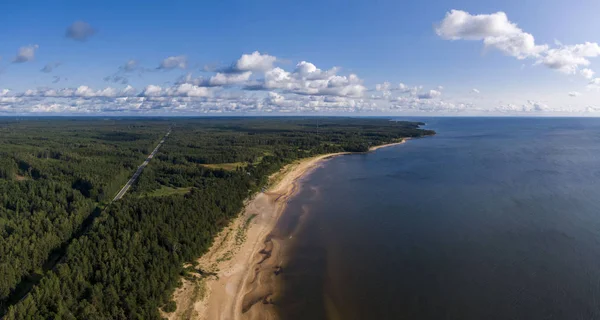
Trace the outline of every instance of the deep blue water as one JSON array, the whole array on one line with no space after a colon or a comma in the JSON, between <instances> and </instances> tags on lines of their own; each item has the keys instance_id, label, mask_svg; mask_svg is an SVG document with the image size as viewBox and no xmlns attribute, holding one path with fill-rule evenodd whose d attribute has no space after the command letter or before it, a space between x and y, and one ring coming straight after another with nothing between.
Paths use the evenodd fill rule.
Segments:
<instances>
[{"instance_id":1,"label":"deep blue water","mask_svg":"<svg viewBox=\"0 0 600 320\"><path fill-rule=\"evenodd\" d=\"M381 149L373 153L338 157L329 161L305 179L302 191L290 203L279 225L280 236L293 236L288 245L290 257L281 276L284 287L283 296L277 303L283 319L576 319L600 319L600 119L496 118L425 118L426 127L438 131L436 136L413 140L400 146Z\"/></svg>"}]
</instances>

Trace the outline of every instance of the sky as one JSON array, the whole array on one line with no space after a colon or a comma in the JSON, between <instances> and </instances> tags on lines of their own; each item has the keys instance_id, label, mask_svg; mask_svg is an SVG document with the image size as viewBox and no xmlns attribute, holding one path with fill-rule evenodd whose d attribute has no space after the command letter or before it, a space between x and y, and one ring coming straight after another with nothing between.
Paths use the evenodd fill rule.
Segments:
<instances>
[{"instance_id":1,"label":"sky","mask_svg":"<svg viewBox=\"0 0 600 320\"><path fill-rule=\"evenodd\" d=\"M246 1L109 1L14 1L3 4L0 19L0 115L76 114L171 115L331 114L370 115L485 115L599 116L600 110L600 63L600 18L600 2L592 0L559 1L555 0L457 1Z\"/></svg>"}]
</instances>

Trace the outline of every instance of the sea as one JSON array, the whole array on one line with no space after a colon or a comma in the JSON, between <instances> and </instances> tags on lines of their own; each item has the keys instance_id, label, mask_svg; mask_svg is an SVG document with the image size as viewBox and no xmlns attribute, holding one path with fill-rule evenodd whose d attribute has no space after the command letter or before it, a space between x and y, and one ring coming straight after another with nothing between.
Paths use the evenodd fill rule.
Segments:
<instances>
[{"instance_id":1,"label":"sea","mask_svg":"<svg viewBox=\"0 0 600 320\"><path fill-rule=\"evenodd\" d=\"M285 243L286 259L280 274L281 296L274 302L281 319L600 319L600 119L584 118L451 118L408 118L425 122L424 128L436 130L435 136L411 140L404 144L380 149L372 153L340 156L327 161L303 179L300 191L289 203L274 233Z\"/></svg>"}]
</instances>

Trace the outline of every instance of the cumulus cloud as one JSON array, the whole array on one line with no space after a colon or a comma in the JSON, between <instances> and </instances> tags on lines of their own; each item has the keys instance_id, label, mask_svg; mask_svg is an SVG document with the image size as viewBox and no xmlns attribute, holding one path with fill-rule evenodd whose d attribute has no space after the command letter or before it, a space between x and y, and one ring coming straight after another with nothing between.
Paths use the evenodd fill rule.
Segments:
<instances>
[{"instance_id":1,"label":"cumulus cloud","mask_svg":"<svg viewBox=\"0 0 600 320\"><path fill-rule=\"evenodd\" d=\"M56 68L62 64L59 62L52 62L47 64L39 71L46 73L50 73Z\"/></svg>"},{"instance_id":2,"label":"cumulus cloud","mask_svg":"<svg viewBox=\"0 0 600 320\"><path fill-rule=\"evenodd\" d=\"M250 54L243 54L236 62L232 67L232 71L242 72L249 71L266 71L272 69L274 64L277 59L276 57L265 54L261 54L258 50Z\"/></svg>"},{"instance_id":3,"label":"cumulus cloud","mask_svg":"<svg viewBox=\"0 0 600 320\"><path fill-rule=\"evenodd\" d=\"M203 76L195 78L190 74L180 77L172 88L166 89L155 86L149 86L139 95L148 97L169 96L206 97L212 94L211 87L219 88L236 87L243 90L260 90L290 94L313 96L330 96L356 98L362 97L366 90L360 78L356 74L344 75L338 75L338 68L334 67L328 70L319 69L312 63L305 61L299 62L292 71L287 71L279 67L273 67L278 58L256 51L249 54L244 54L227 69L221 69L211 76ZM184 56L166 58L159 68L170 69L185 66L186 61L180 58ZM108 76L106 80L114 80L118 81L122 79Z\"/></svg>"},{"instance_id":4,"label":"cumulus cloud","mask_svg":"<svg viewBox=\"0 0 600 320\"><path fill-rule=\"evenodd\" d=\"M128 61L123 65L119 67L119 70L125 72L130 72L135 71L138 67L138 61L132 59Z\"/></svg>"},{"instance_id":5,"label":"cumulus cloud","mask_svg":"<svg viewBox=\"0 0 600 320\"><path fill-rule=\"evenodd\" d=\"M187 57L182 55L178 56L173 56L165 58L160 64L158 68L159 69L163 69L167 70L179 68L180 69L186 69L187 67Z\"/></svg>"},{"instance_id":6,"label":"cumulus cloud","mask_svg":"<svg viewBox=\"0 0 600 320\"><path fill-rule=\"evenodd\" d=\"M467 110L473 111L473 106L465 103L456 103L440 100L442 99L421 99L417 96L413 95L401 96L391 99L391 103L389 106L389 110L395 111L416 112L422 113L423 112L430 113L434 112L439 113L454 113L463 112Z\"/></svg>"},{"instance_id":7,"label":"cumulus cloud","mask_svg":"<svg viewBox=\"0 0 600 320\"><path fill-rule=\"evenodd\" d=\"M376 84L376 91L380 91L384 92L386 91L390 91L391 85L389 82L385 82L381 84Z\"/></svg>"},{"instance_id":8,"label":"cumulus cloud","mask_svg":"<svg viewBox=\"0 0 600 320\"><path fill-rule=\"evenodd\" d=\"M541 63L550 68L555 69L567 74L575 74L580 66L588 66L591 62L587 59L600 56L600 46L596 43L587 42L582 44L563 46L548 50L543 57L538 60L538 63ZM594 72L589 69L585 69L580 72L587 78L591 78Z\"/></svg>"},{"instance_id":9,"label":"cumulus cloud","mask_svg":"<svg viewBox=\"0 0 600 320\"><path fill-rule=\"evenodd\" d=\"M510 113L521 112L528 113L539 112L550 111L550 108L544 103L537 101L531 100L527 100L526 103L520 104L515 104L509 103L496 108L496 111L506 113Z\"/></svg>"},{"instance_id":10,"label":"cumulus cloud","mask_svg":"<svg viewBox=\"0 0 600 320\"><path fill-rule=\"evenodd\" d=\"M508 55L521 59L538 56L543 52L547 50L547 46L543 45L536 45L532 35L523 31L514 23L508 20L507 15L503 12L499 12L491 14L486 14L472 15L467 12L459 10L451 10L437 26L435 30L440 37L450 40L471 40L482 41L486 47L492 47L497 49Z\"/></svg>"},{"instance_id":11,"label":"cumulus cloud","mask_svg":"<svg viewBox=\"0 0 600 320\"><path fill-rule=\"evenodd\" d=\"M593 70L587 68L580 70L580 74L587 79L592 79L595 73Z\"/></svg>"},{"instance_id":12,"label":"cumulus cloud","mask_svg":"<svg viewBox=\"0 0 600 320\"><path fill-rule=\"evenodd\" d=\"M252 73L253 72L249 71L244 72L231 74L223 73L218 73L210 78L208 82L208 86L225 86L246 83L244 82L248 81Z\"/></svg>"},{"instance_id":13,"label":"cumulus cloud","mask_svg":"<svg viewBox=\"0 0 600 320\"><path fill-rule=\"evenodd\" d=\"M18 97L41 98L113 98L123 96L127 96L131 94L131 90L127 88L124 90L120 90L111 87L107 87L99 90L95 90L87 86L83 85L76 88L67 88L55 89L51 88L33 89L26 90L25 92L14 94Z\"/></svg>"},{"instance_id":14,"label":"cumulus cloud","mask_svg":"<svg viewBox=\"0 0 600 320\"><path fill-rule=\"evenodd\" d=\"M318 68L313 64L309 62L305 61L300 61L296 66L294 73L305 79L310 80L323 80L329 78L333 76L338 72L339 68L335 67L328 70L324 71Z\"/></svg>"},{"instance_id":15,"label":"cumulus cloud","mask_svg":"<svg viewBox=\"0 0 600 320\"><path fill-rule=\"evenodd\" d=\"M427 92L421 93L416 96L420 99L432 99L441 96L441 92L436 90L430 90Z\"/></svg>"},{"instance_id":16,"label":"cumulus cloud","mask_svg":"<svg viewBox=\"0 0 600 320\"><path fill-rule=\"evenodd\" d=\"M13 61L15 63L22 63L30 61L34 59L35 57L35 53L39 47L36 43L35 45L32 45L21 47Z\"/></svg>"},{"instance_id":17,"label":"cumulus cloud","mask_svg":"<svg viewBox=\"0 0 600 320\"><path fill-rule=\"evenodd\" d=\"M157 96L161 96L163 91L163 90L160 86L154 85L149 85L142 91L143 92L139 95L149 97Z\"/></svg>"},{"instance_id":18,"label":"cumulus cloud","mask_svg":"<svg viewBox=\"0 0 600 320\"><path fill-rule=\"evenodd\" d=\"M588 79L592 78L594 73L590 68L584 68L591 64L589 58L594 58L600 56L600 44L589 42L572 45L563 45L560 41L554 40L555 49L546 44L537 45L533 36L520 29L516 23L509 21L507 15L503 12L473 15L467 12L459 10L451 10L435 28L436 33L445 40L472 40L483 41L485 47L492 47L518 59L532 58L536 60L535 64L542 65L566 74L579 74Z\"/></svg>"},{"instance_id":19,"label":"cumulus cloud","mask_svg":"<svg viewBox=\"0 0 600 320\"><path fill-rule=\"evenodd\" d=\"M245 72L237 73L227 73L219 72L212 76L208 78L201 77L193 78L192 74L188 73L187 75L181 77L177 80L176 84L192 84L196 86L205 87L217 87L224 86L241 85L246 84L249 80L252 73L250 70Z\"/></svg>"},{"instance_id":20,"label":"cumulus cloud","mask_svg":"<svg viewBox=\"0 0 600 320\"><path fill-rule=\"evenodd\" d=\"M166 96L174 96L195 97L206 97L210 95L210 90L206 87L201 87L190 84L185 83L185 84L178 85L170 88L165 91Z\"/></svg>"},{"instance_id":21,"label":"cumulus cloud","mask_svg":"<svg viewBox=\"0 0 600 320\"><path fill-rule=\"evenodd\" d=\"M572 91L567 94L571 97L577 97L581 95L581 93L574 91Z\"/></svg>"},{"instance_id":22,"label":"cumulus cloud","mask_svg":"<svg viewBox=\"0 0 600 320\"><path fill-rule=\"evenodd\" d=\"M74 40L81 41L85 41L95 34L96 30L92 26L86 22L82 21L76 21L68 27L66 31L65 36Z\"/></svg>"},{"instance_id":23,"label":"cumulus cloud","mask_svg":"<svg viewBox=\"0 0 600 320\"><path fill-rule=\"evenodd\" d=\"M395 86L388 82L385 82L380 84L376 84L375 91L381 92L383 96L372 96L373 99L379 99L383 98L385 100L398 101L406 98L400 98L393 94L406 95L415 99L432 99L441 96L442 92L441 91L445 88L442 86L437 86L435 90L431 90L422 92L423 86L408 86L403 83L398 84L400 85Z\"/></svg>"},{"instance_id":24,"label":"cumulus cloud","mask_svg":"<svg viewBox=\"0 0 600 320\"><path fill-rule=\"evenodd\" d=\"M159 86L153 85L149 85L138 95L141 97L161 97L165 98L172 97L207 97L211 95L210 88L197 86L189 83L183 83L167 88L163 88Z\"/></svg>"},{"instance_id":25,"label":"cumulus cloud","mask_svg":"<svg viewBox=\"0 0 600 320\"><path fill-rule=\"evenodd\" d=\"M337 68L333 68L327 71L323 71L315 67L313 64L303 61L298 64L293 72L288 72L281 68L276 67L266 72L262 80L247 86L248 89L269 90L281 90L285 92L303 95L325 95L355 97L361 97L366 90L361 80L357 75L353 74L346 76L337 75Z\"/></svg>"}]
</instances>

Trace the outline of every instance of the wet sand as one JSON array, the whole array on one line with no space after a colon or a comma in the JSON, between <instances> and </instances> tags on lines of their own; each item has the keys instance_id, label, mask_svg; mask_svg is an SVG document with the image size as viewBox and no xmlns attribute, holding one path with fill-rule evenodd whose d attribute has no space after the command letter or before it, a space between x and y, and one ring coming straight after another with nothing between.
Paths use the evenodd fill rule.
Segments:
<instances>
[{"instance_id":1,"label":"wet sand","mask_svg":"<svg viewBox=\"0 0 600 320\"><path fill-rule=\"evenodd\" d=\"M170 319L219 319L223 320L240 319L278 319L277 312L272 302L277 300L279 291L277 277L286 267L280 239L271 235L290 198L296 194L300 187L300 179L316 168L324 161L333 157L350 153L341 152L304 159L286 166L282 170L270 177L271 185L266 192L258 194L247 202L244 212L219 234L209 252L197 260L199 269L212 276L182 278L183 285L174 292L174 299L177 304L177 310L173 313L162 315ZM405 138L401 142L372 147L370 151L385 147L405 143Z\"/></svg>"}]
</instances>

